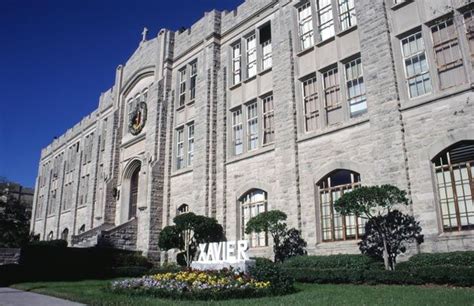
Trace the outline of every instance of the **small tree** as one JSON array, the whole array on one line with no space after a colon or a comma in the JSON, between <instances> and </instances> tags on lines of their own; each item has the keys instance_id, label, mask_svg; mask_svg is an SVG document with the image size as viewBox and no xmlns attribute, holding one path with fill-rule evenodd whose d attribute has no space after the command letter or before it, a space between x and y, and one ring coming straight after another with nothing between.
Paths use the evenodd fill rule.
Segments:
<instances>
[{"instance_id":1,"label":"small tree","mask_svg":"<svg viewBox=\"0 0 474 306\"><path fill-rule=\"evenodd\" d=\"M210 242L217 242L222 240L224 236L222 227L215 219L197 215L193 213L180 214L173 219L175 225L165 227L161 232L159 238L159 246L161 249L168 250L174 248L184 251L184 255L187 267L189 267L197 251L199 243Z\"/></svg>"},{"instance_id":2,"label":"small tree","mask_svg":"<svg viewBox=\"0 0 474 306\"><path fill-rule=\"evenodd\" d=\"M389 214L394 205L408 205L408 201L405 191L399 189L395 186L389 185L384 185L380 186L363 186L345 194L335 202L335 208L336 211L344 215L354 215L367 218L371 222L371 226L376 233L382 247L382 257L384 261L385 268L389 271L391 267L390 258L394 256L389 252L397 252L396 249L389 248L389 242L392 225L386 222L394 220L385 219L384 216Z\"/></svg>"},{"instance_id":3,"label":"small tree","mask_svg":"<svg viewBox=\"0 0 474 306\"><path fill-rule=\"evenodd\" d=\"M0 201L0 248L13 248L20 247L27 243L32 238L29 231L31 214L30 212L24 204L13 198L7 198L6 202Z\"/></svg>"},{"instance_id":4,"label":"small tree","mask_svg":"<svg viewBox=\"0 0 474 306\"><path fill-rule=\"evenodd\" d=\"M397 210L393 210L384 216L377 216L369 220L365 227L365 234L361 242L359 242L359 247L362 253L377 258L383 258L383 240L378 229L378 225L379 225L386 230L387 252L389 256L389 264L391 269L394 270L396 263L396 259L399 254L406 252L407 244L415 242L420 245L423 242L424 238L421 232L422 230L419 224L414 217L406 214L404 214Z\"/></svg>"},{"instance_id":5,"label":"small tree","mask_svg":"<svg viewBox=\"0 0 474 306\"><path fill-rule=\"evenodd\" d=\"M292 256L306 253L305 249L306 243L301 237L299 230L293 229L287 230L287 226L285 222L288 216L284 212L277 210L272 210L261 213L256 216L251 218L247 223L245 231L248 234L266 232L272 236L273 240L273 244L274 258L275 262L282 262L286 259Z\"/></svg>"}]
</instances>

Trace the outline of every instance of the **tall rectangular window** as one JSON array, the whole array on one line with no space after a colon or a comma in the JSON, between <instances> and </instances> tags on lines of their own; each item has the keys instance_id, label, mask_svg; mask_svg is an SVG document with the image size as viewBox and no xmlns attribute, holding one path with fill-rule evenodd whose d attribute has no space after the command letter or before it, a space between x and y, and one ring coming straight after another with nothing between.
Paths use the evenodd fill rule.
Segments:
<instances>
[{"instance_id":1,"label":"tall rectangular window","mask_svg":"<svg viewBox=\"0 0 474 306\"><path fill-rule=\"evenodd\" d=\"M336 67L331 69L324 72L323 75L323 82L325 101L325 107L329 110L334 108L340 106L341 103L340 98L340 92L339 79L338 68Z\"/></svg>"},{"instance_id":2,"label":"tall rectangular window","mask_svg":"<svg viewBox=\"0 0 474 306\"><path fill-rule=\"evenodd\" d=\"M256 41L256 36L257 35L253 34L251 36L247 37L246 41L247 69L247 77L250 78L256 75L257 71L257 62Z\"/></svg>"},{"instance_id":3,"label":"tall rectangular window","mask_svg":"<svg viewBox=\"0 0 474 306\"><path fill-rule=\"evenodd\" d=\"M257 102L253 102L247 106L247 139L248 143L247 143L249 151L257 148L258 146L258 137L259 133L258 124L258 113Z\"/></svg>"},{"instance_id":4,"label":"tall rectangular window","mask_svg":"<svg viewBox=\"0 0 474 306\"><path fill-rule=\"evenodd\" d=\"M471 58L471 60L474 64L474 10L470 10L464 13L464 20L466 35L468 42L470 50Z\"/></svg>"},{"instance_id":5,"label":"tall rectangular window","mask_svg":"<svg viewBox=\"0 0 474 306\"><path fill-rule=\"evenodd\" d=\"M466 82L466 77L464 72L462 56L458 38L457 30L454 23L453 18L449 18L449 19L442 21L431 27L434 51L440 83L441 90L458 85Z\"/></svg>"},{"instance_id":6,"label":"tall rectangular window","mask_svg":"<svg viewBox=\"0 0 474 306\"><path fill-rule=\"evenodd\" d=\"M260 36L260 43L262 51L262 70L264 70L268 69L272 67L272 53L271 32L271 26L269 22L268 24L262 27L259 32Z\"/></svg>"},{"instance_id":7,"label":"tall rectangular window","mask_svg":"<svg viewBox=\"0 0 474 306\"><path fill-rule=\"evenodd\" d=\"M232 139L234 151L234 154L237 155L243 153L243 136L242 115L242 111L240 108L232 112Z\"/></svg>"},{"instance_id":8,"label":"tall rectangular window","mask_svg":"<svg viewBox=\"0 0 474 306\"><path fill-rule=\"evenodd\" d=\"M357 24L355 12L354 0L339 0L339 11L341 26L341 28L343 31Z\"/></svg>"},{"instance_id":9,"label":"tall rectangular window","mask_svg":"<svg viewBox=\"0 0 474 306\"><path fill-rule=\"evenodd\" d=\"M274 110L273 95L269 95L263 99L263 121L264 127L263 125L264 130L263 137L263 144L268 144L274 142L275 133L274 122Z\"/></svg>"},{"instance_id":10,"label":"tall rectangular window","mask_svg":"<svg viewBox=\"0 0 474 306\"><path fill-rule=\"evenodd\" d=\"M193 162L194 152L194 123L189 125L188 126L188 136L187 134L188 140L188 151L187 162L188 166L191 166Z\"/></svg>"},{"instance_id":11,"label":"tall rectangular window","mask_svg":"<svg viewBox=\"0 0 474 306\"><path fill-rule=\"evenodd\" d=\"M106 117L103 121L102 129L101 142L101 149L102 151L105 150L106 141L107 129L108 120Z\"/></svg>"},{"instance_id":12,"label":"tall rectangular window","mask_svg":"<svg viewBox=\"0 0 474 306\"><path fill-rule=\"evenodd\" d=\"M318 15L320 40L323 41L329 38L334 36L335 32L334 27L333 15L332 6L332 0L317 0Z\"/></svg>"},{"instance_id":13,"label":"tall rectangular window","mask_svg":"<svg viewBox=\"0 0 474 306\"><path fill-rule=\"evenodd\" d=\"M185 105L186 97L186 67L185 67L178 72L179 76L179 107L183 106Z\"/></svg>"},{"instance_id":14,"label":"tall rectangular window","mask_svg":"<svg viewBox=\"0 0 474 306\"><path fill-rule=\"evenodd\" d=\"M127 103L128 107L128 122L130 122L132 120L133 114L137 106L138 102L135 98L130 98Z\"/></svg>"},{"instance_id":15,"label":"tall rectangular window","mask_svg":"<svg viewBox=\"0 0 474 306\"><path fill-rule=\"evenodd\" d=\"M366 92L363 76L363 71L362 66L361 59L360 57L356 59L349 62L345 64L348 101L350 110L351 118L362 114L367 111Z\"/></svg>"},{"instance_id":16,"label":"tall rectangular window","mask_svg":"<svg viewBox=\"0 0 474 306\"><path fill-rule=\"evenodd\" d=\"M177 140L176 155L176 167L178 170L184 168L184 130L185 129L181 128L177 130L176 138Z\"/></svg>"},{"instance_id":17,"label":"tall rectangular window","mask_svg":"<svg viewBox=\"0 0 474 306\"><path fill-rule=\"evenodd\" d=\"M314 45L313 26L312 14L311 10L311 6L309 1L308 1L298 7L298 14L299 34L301 46L303 50L308 48Z\"/></svg>"},{"instance_id":18,"label":"tall rectangular window","mask_svg":"<svg viewBox=\"0 0 474 306\"><path fill-rule=\"evenodd\" d=\"M241 82L241 44L239 43L232 46L232 62L233 80L233 84L237 84Z\"/></svg>"},{"instance_id":19,"label":"tall rectangular window","mask_svg":"<svg viewBox=\"0 0 474 306\"><path fill-rule=\"evenodd\" d=\"M424 43L422 36L422 31L410 35L402 40L402 50L404 62L406 79L410 97L411 98L430 93L432 88L431 83L428 63L427 61Z\"/></svg>"},{"instance_id":20,"label":"tall rectangular window","mask_svg":"<svg viewBox=\"0 0 474 306\"><path fill-rule=\"evenodd\" d=\"M190 64L190 72L191 70L190 79L190 99L191 101L195 99L196 95L196 89L197 71L197 61L194 61L194 62Z\"/></svg>"},{"instance_id":21,"label":"tall rectangular window","mask_svg":"<svg viewBox=\"0 0 474 306\"><path fill-rule=\"evenodd\" d=\"M316 76L312 76L303 81L303 100L304 104L305 124L305 129L307 132L316 130L318 127L318 123L319 111L317 106L318 100L318 96L316 84Z\"/></svg>"}]
</instances>

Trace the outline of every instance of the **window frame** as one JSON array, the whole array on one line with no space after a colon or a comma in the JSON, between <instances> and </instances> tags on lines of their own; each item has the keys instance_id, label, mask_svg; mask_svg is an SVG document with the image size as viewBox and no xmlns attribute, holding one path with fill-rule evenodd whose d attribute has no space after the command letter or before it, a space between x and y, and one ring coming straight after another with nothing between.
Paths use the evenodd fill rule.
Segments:
<instances>
[{"instance_id":1,"label":"window frame","mask_svg":"<svg viewBox=\"0 0 474 306\"><path fill-rule=\"evenodd\" d=\"M365 83L363 65L362 60L360 55L358 55L344 62L344 72L346 91L346 99L350 118L355 118L363 115L368 112L367 93ZM358 61L360 62L360 74L355 78L349 80L347 75L348 65ZM350 88L353 87L356 81L358 86L362 83L363 85L364 93L351 97L350 92ZM365 108L361 111L356 112L352 113L351 106L354 105L362 104L365 103ZM356 100L361 97L361 101L358 101L352 105L351 100ZM350 82L353 86L348 86ZM362 82L360 82L360 79L362 79ZM351 70L352 70L352 65Z\"/></svg>"},{"instance_id":2,"label":"window frame","mask_svg":"<svg viewBox=\"0 0 474 306\"><path fill-rule=\"evenodd\" d=\"M248 239L250 248L261 248L268 247L269 245L268 233L266 232L247 234L245 232L246 223L253 217L263 212L268 212L268 193L261 189L255 188L248 191L244 194L238 199L240 218L240 228L239 232L242 239ZM256 193L261 192L264 197L264 201L252 201L252 194ZM248 220L246 219L245 210L249 211L250 215L248 216ZM254 237L256 237L257 243L259 245L253 245ZM254 216L253 214L255 207L258 211ZM263 204L263 211L259 211L259 209ZM263 239L263 244L259 242ZM248 197L249 201L245 201Z\"/></svg>"},{"instance_id":3,"label":"window frame","mask_svg":"<svg viewBox=\"0 0 474 306\"><path fill-rule=\"evenodd\" d=\"M315 30L314 24L312 8L311 1L307 0L296 7L297 18L298 28L298 37L300 49L302 51L310 48L314 46L315 42L314 35L314 28ZM309 9L310 14L302 19L301 14L305 9ZM310 30L303 32L304 27L306 24L310 24ZM309 40L309 44L307 46L304 42Z\"/></svg>"}]
</instances>

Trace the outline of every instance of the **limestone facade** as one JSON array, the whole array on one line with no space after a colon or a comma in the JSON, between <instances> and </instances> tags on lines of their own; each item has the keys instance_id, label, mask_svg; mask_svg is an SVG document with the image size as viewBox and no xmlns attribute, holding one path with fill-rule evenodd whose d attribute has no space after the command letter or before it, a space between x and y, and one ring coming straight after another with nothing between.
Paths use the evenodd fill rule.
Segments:
<instances>
[{"instance_id":1,"label":"limestone facade","mask_svg":"<svg viewBox=\"0 0 474 306\"><path fill-rule=\"evenodd\" d=\"M37 180L31 229L43 239L67 238L73 245L90 245L107 238L119 247L142 250L151 256L159 252L157 244L160 229L171 224L174 216L183 211L214 217L222 224L229 240L243 239L242 228L245 220L263 210L278 209L288 213L288 224L301 230L311 254L358 253L357 238L363 225L361 220L338 218L330 209L330 204L341 191L361 185L392 184L407 191L412 202L407 210L421 220L425 241L417 252L435 252L474 249L473 167L464 182L464 203L456 197L456 211L447 219L443 217L454 204L443 205L436 159L451 146L461 144L469 146L474 139L474 96L472 90L474 75L474 21L471 0L356 0L247 0L231 12L210 11L186 31L174 32L163 28L154 39L144 40L126 63L117 67L114 86L100 95L98 109L42 150ZM129 131L139 102L146 102L146 121L137 136ZM251 252L256 255L268 255L271 250L265 237L253 235ZM339 179L347 185L335 193L331 191ZM450 226L449 220L462 223Z\"/></svg>"}]
</instances>

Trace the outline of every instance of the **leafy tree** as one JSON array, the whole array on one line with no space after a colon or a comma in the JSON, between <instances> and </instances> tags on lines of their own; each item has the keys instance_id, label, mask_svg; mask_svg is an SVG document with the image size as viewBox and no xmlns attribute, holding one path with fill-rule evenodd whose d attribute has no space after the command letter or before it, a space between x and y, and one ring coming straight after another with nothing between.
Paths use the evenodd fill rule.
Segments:
<instances>
[{"instance_id":1,"label":"leafy tree","mask_svg":"<svg viewBox=\"0 0 474 306\"><path fill-rule=\"evenodd\" d=\"M247 223L245 231L247 234L265 232L269 233L273 239L273 244L274 258L275 262L282 262L286 259L292 256L306 253L305 249L306 243L301 237L300 232L293 228L287 231L287 226L285 222L288 216L284 212L277 210L273 210L261 213L250 219Z\"/></svg>"},{"instance_id":2,"label":"leafy tree","mask_svg":"<svg viewBox=\"0 0 474 306\"><path fill-rule=\"evenodd\" d=\"M335 202L335 210L344 215L354 215L367 218L372 223L370 231L372 227L378 234L377 236L382 246L382 257L384 261L385 268L389 271L391 266L390 262L390 258L394 256L389 253L398 251L395 249L389 249L389 242L392 226L387 221L394 222L393 218L385 220L384 216L389 214L395 205L408 205L408 200L406 196L406 192L392 185L383 185L381 186L363 186L345 194Z\"/></svg>"},{"instance_id":3,"label":"leafy tree","mask_svg":"<svg viewBox=\"0 0 474 306\"><path fill-rule=\"evenodd\" d=\"M29 232L31 213L24 204L13 198L7 198L6 201L0 201L0 248L8 248L21 247L29 241L31 237Z\"/></svg>"},{"instance_id":4,"label":"leafy tree","mask_svg":"<svg viewBox=\"0 0 474 306\"><path fill-rule=\"evenodd\" d=\"M175 225L165 227L161 232L159 238L159 248L166 250L176 248L183 251L186 264L189 267L197 251L199 243L216 242L221 241L224 237L222 226L214 219L203 216L196 215L193 213L187 213L176 216L173 220Z\"/></svg>"},{"instance_id":5,"label":"leafy tree","mask_svg":"<svg viewBox=\"0 0 474 306\"><path fill-rule=\"evenodd\" d=\"M365 227L365 234L361 242L359 242L359 247L362 253L377 258L383 258L383 240L377 226L380 226L386 230L387 252L389 256L389 264L391 269L394 270L396 263L396 257L400 254L405 252L407 248L407 244L415 242L420 245L423 242L424 238L421 232L422 230L419 224L414 217L403 213L397 210L394 210L383 216L377 216L369 220Z\"/></svg>"}]
</instances>

